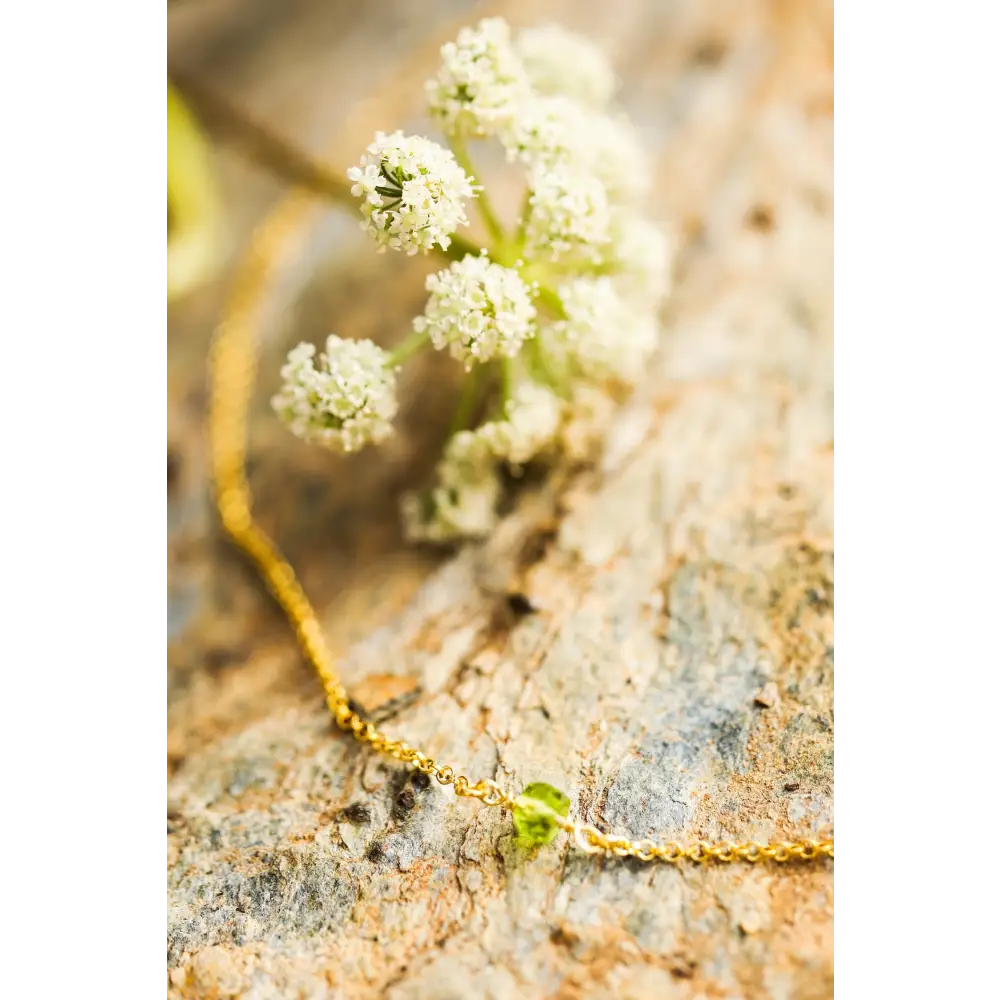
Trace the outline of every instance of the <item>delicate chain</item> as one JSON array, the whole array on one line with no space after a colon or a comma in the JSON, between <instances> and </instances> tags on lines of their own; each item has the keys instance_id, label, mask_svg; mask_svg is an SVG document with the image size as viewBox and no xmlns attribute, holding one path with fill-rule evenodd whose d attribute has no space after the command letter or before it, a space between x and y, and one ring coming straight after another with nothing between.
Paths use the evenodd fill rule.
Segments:
<instances>
[{"instance_id":1,"label":"delicate chain","mask_svg":"<svg viewBox=\"0 0 1000 1000\"><path fill-rule=\"evenodd\" d=\"M785 862L792 860L812 860L822 857L833 857L833 839L817 840L778 841L767 843L752 841L739 843L726 841L713 843L698 840L686 846L673 841L660 843L645 839L637 840L605 834L591 825L557 816L555 823L570 835L576 847L587 853L623 857L633 857L646 862L656 860L672 863L688 860L699 863L714 861L725 863L736 861L756 862L766 860Z\"/></svg>"},{"instance_id":2,"label":"delicate chain","mask_svg":"<svg viewBox=\"0 0 1000 1000\"><path fill-rule=\"evenodd\" d=\"M290 566L278 548L253 519L245 465L248 410L257 368L257 348L254 328L264 296L269 272L288 235L300 225L310 201L305 193L297 191L286 197L255 232L248 253L239 269L214 338L211 355L210 447L216 500L221 520L230 537L253 561L289 619L303 651L320 678L330 710L338 726L375 751L403 762L453 789L457 796L478 799L485 805L515 809L515 801L493 779L472 780L405 743L390 738L351 708L314 610ZM833 840L762 843L696 842L686 847L673 842L663 844L606 835L592 826L551 813L552 821L569 834L575 845L585 852L675 863L685 860L702 863L708 861L809 860L833 856Z\"/></svg>"},{"instance_id":3,"label":"delicate chain","mask_svg":"<svg viewBox=\"0 0 1000 1000\"><path fill-rule=\"evenodd\" d=\"M212 391L210 413L210 444L216 500L222 523L232 538L253 560L293 626L301 647L322 681L328 706L338 726L375 750L411 765L444 785L453 784L456 795L478 799L490 806L511 805L511 800L493 780L472 781L404 742L390 739L351 708L313 608L290 566L276 545L253 519L245 463L248 408L256 374L257 352L253 324L261 305L271 264L289 233L295 230L309 205L304 194L294 193L284 200L255 232L246 258L240 267L212 345Z\"/></svg>"}]
</instances>

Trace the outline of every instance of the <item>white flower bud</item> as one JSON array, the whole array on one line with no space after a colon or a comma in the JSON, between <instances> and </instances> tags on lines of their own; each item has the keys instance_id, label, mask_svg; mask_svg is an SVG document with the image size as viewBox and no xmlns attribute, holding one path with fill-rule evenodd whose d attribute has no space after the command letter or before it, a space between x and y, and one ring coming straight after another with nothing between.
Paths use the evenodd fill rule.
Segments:
<instances>
[{"instance_id":1,"label":"white flower bud","mask_svg":"<svg viewBox=\"0 0 1000 1000\"><path fill-rule=\"evenodd\" d=\"M610 238L611 211L604 186L598 178L585 171L577 169L567 162L550 167L541 163L530 171L529 182L528 220L525 229L525 255L530 259L557 260L563 257L574 257L593 262L600 262Z\"/></svg>"},{"instance_id":2,"label":"white flower bud","mask_svg":"<svg viewBox=\"0 0 1000 1000\"><path fill-rule=\"evenodd\" d=\"M524 464L533 458L552 442L559 428L564 408L562 400L549 390L533 382L521 382L506 405L504 419L491 421L470 432L494 455L516 465Z\"/></svg>"},{"instance_id":3,"label":"white flower bud","mask_svg":"<svg viewBox=\"0 0 1000 1000\"><path fill-rule=\"evenodd\" d=\"M619 85L615 73L604 51L588 39L556 25L547 25L520 32L515 41L515 47L523 62L532 85L536 92L545 95L564 95L597 110L605 108Z\"/></svg>"},{"instance_id":4,"label":"white flower bud","mask_svg":"<svg viewBox=\"0 0 1000 1000\"><path fill-rule=\"evenodd\" d=\"M451 152L428 139L418 136L406 136L399 130L389 135L379 132L361 160L360 166L349 169L346 176L353 182L352 194L362 198L362 227L374 237L381 253L388 247L412 254L429 251L435 244L447 250L451 235L459 225L468 225L463 199L476 196L476 189Z\"/></svg>"},{"instance_id":5,"label":"white flower bud","mask_svg":"<svg viewBox=\"0 0 1000 1000\"><path fill-rule=\"evenodd\" d=\"M556 351L563 354L584 376L595 379L611 379L632 384L641 377L645 365L655 350L658 342L658 330L654 315L647 311L637 310L618 295L611 278L601 277L596 279L578 279L563 286L558 290L567 318L552 325L550 341Z\"/></svg>"},{"instance_id":6,"label":"white flower bud","mask_svg":"<svg viewBox=\"0 0 1000 1000\"><path fill-rule=\"evenodd\" d=\"M489 533L497 522L496 506L500 495L500 483L496 468L484 444L472 432L462 431L452 438L437 469L437 485L425 496L411 494L403 498L402 507L405 534L409 539L440 542L462 538L481 537Z\"/></svg>"},{"instance_id":7,"label":"white flower bud","mask_svg":"<svg viewBox=\"0 0 1000 1000\"><path fill-rule=\"evenodd\" d=\"M623 210L615 216L612 228L613 236L608 256L608 262L615 272L617 285L626 296L635 300L636 304L655 309L670 292L672 282L673 252L672 242L664 230L637 213Z\"/></svg>"},{"instance_id":8,"label":"white flower bud","mask_svg":"<svg viewBox=\"0 0 1000 1000\"><path fill-rule=\"evenodd\" d=\"M387 357L384 351L369 340L346 340L333 335L326 340L325 351L316 358L316 348L312 344L302 343L290 351L280 374L284 384L272 400L273 408L292 433L304 440L344 452L355 451L369 442L381 442L393 431L391 422L397 411L394 374L386 365Z\"/></svg>"},{"instance_id":9,"label":"white flower bud","mask_svg":"<svg viewBox=\"0 0 1000 1000\"><path fill-rule=\"evenodd\" d=\"M500 134L509 160L519 159L530 167L556 169L564 164L571 169L592 174L603 184L610 200L627 203L639 202L648 195L652 181L652 170L649 158L634 128L626 119L588 111L573 101L562 97L537 97L522 102L508 125Z\"/></svg>"},{"instance_id":10,"label":"white flower bud","mask_svg":"<svg viewBox=\"0 0 1000 1000\"><path fill-rule=\"evenodd\" d=\"M493 135L506 124L519 102L530 94L530 86L522 63L512 47L509 27L502 18L483 19L475 28L466 27L461 30L456 41L445 44L441 49L442 65L437 76L425 84L430 113L447 135L460 137Z\"/></svg>"},{"instance_id":11,"label":"white flower bud","mask_svg":"<svg viewBox=\"0 0 1000 1000\"><path fill-rule=\"evenodd\" d=\"M508 161L519 160L529 165L551 165L574 156L579 157L579 149L586 144L586 137L578 134L584 115L582 109L568 98L556 97L536 97L520 102L515 115L498 136L506 149Z\"/></svg>"},{"instance_id":12,"label":"white flower bud","mask_svg":"<svg viewBox=\"0 0 1000 1000\"><path fill-rule=\"evenodd\" d=\"M648 197L652 186L653 172L652 164L635 128L626 118L591 113L581 121L576 134L583 145L580 151L581 162L601 180L612 201L635 204Z\"/></svg>"},{"instance_id":13,"label":"white flower bud","mask_svg":"<svg viewBox=\"0 0 1000 1000\"><path fill-rule=\"evenodd\" d=\"M490 261L486 256L468 255L440 272L427 276L426 287L430 295L423 315L414 319L413 330L428 333L436 350L448 348L453 357L471 367L473 363L486 361L501 356L511 357L517 354L525 340L534 335L535 308L532 302L530 289L515 271Z\"/></svg>"}]
</instances>

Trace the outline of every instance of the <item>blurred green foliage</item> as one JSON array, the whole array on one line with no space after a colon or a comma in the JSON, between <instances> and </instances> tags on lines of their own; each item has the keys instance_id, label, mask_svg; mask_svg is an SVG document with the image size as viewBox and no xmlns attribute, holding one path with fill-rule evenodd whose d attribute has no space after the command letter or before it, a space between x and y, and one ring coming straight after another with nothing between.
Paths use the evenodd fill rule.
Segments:
<instances>
[{"instance_id":1,"label":"blurred green foliage","mask_svg":"<svg viewBox=\"0 0 1000 1000\"><path fill-rule=\"evenodd\" d=\"M220 209L210 147L197 121L174 87L167 81L168 164L168 301L174 300L208 280L215 272L220 260Z\"/></svg>"}]
</instances>

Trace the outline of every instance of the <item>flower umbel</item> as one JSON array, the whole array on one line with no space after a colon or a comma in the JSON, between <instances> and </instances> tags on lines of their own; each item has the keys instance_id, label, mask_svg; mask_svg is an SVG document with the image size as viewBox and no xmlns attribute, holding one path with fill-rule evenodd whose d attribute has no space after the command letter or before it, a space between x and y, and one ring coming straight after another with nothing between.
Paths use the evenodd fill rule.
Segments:
<instances>
[{"instance_id":1,"label":"flower umbel","mask_svg":"<svg viewBox=\"0 0 1000 1000\"><path fill-rule=\"evenodd\" d=\"M486 18L441 48L440 70L425 86L431 118L447 138L450 150L419 136L379 132L349 176L353 194L361 199L362 227L372 235L379 251L438 252L451 262L426 278L427 301L410 334L388 356L371 342L329 339L324 354L304 343L290 352L273 406L297 436L346 452L388 436L396 410L395 371L407 358L431 346L450 355L468 370L432 488L402 499L407 536L437 543L484 536L495 527L502 492L527 462L537 469L596 460L616 408L645 371L658 342L657 312L670 284L672 245L652 220L653 169L635 128L612 104L617 78L601 48L554 25L513 34L503 18ZM504 217L505 198L490 198L477 162L474 139L496 139L506 152L507 170L522 172L526 185L519 213ZM469 223L465 207L472 198L486 247L454 234Z\"/></svg>"},{"instance_id":2,"label":"flower umbel","mask_svg":"<svg viewBox=\"0 0 1000 1000\"><path fill-rule=\"evenodd\" d=\"M516 112L519 102L531 93L524 66L512 47L509 27L502 18L483 19L475 28L466 27L461 30L456 41L445 44L441 50L442 65L437 76L427 82L426 89L430 113L447 135L458 137L480 137L494 134L507 123Z\"/></svg>"},{"instance_id":3,"label":"flower umbel","mask_svg":"<svg viewBox=\"0 0 1000 1000\"><path fill-rule=\"evenodd\" d=\"M495 456L518 466L530 461L552 442L559 428L564 408L563 402L550 390L533 382L521 382L504 408L504 418L487 422L471 433Z\"/></svg>"},{"instance_id":4,"label":"flower umbel","mask_svg":"<svg viewBox=\"0 0 1000 1000\"><path fill-rule=\"evenodd\" d=\"M517 354L525 340L534 335L535 310L529 287L516 271L491 261L485 256L469 255L440 272L427 276L426 287L430 295L423 315L414 320L414 331L428 333L435 349L448 348L452 356L470 368L472 364L503 356L511 357Z\"/></svg>"},{"instance_id":5,"label":"flower umbel","mask_svg":"<svg viewBox=\"0 0 1000 1000\"><path fill-rule=\"evenodd\" d=\"M400 130L388 135L379 131L357 167L349 169L346 176L353 182L352 194L362 198L363 228L373 236L381 253L388 247L412 254L429 251L435 244L445 250L449 247L451 234L461 225L468 225L463 199L475 197L476 189L451 152L428 139L418 136L405 136Z\"/></svg>"},{"instance_id":6,"label":"flower umbel","mask_svg":"<svg viewBox=\"0 0 1000 1000\"><path fill-rule=\"evenodd\" d=\"M574 99L584 106L600 111L607 106L618 86L616 75L604 51L588 39L553 24L522 31L517 37L515 47L522 60L532 86L537 93L544 95L559 95Z\"/></svg>"},{"instance_id":7,"label":"flower umbel","mask_svg":"<svg viewBox=\"0 0 1000 1000\"><path fill-rule=\"evenodd\" d=\"M584 121L585 113L575 102L560 96L534 98L523 102L518 113L498 136L507 151L508 161L520 160L530 166L538 165L550 167L575 156L577 148L585 145L587 136L581 136L579 131Z\"/></svg>"},{"instance_id":8,"label":"flower umbel","mask_svg":"<svg viewBox=\"0 0 1000 1000\"><path fill-rule=\"evenodd\" d=\"M613 236L610 247L609 262L617 278L617 283L624 295L640 304L655 309L671 288L673 247L667 233L639 213L625 210L617 214L612 225Z\"/></svg>"},{"instance_id":9,"label":"flower umbel","mask_svg":"<svg viewBox=\"0 0 1000 1000\"><path fill-rule=\"evenodd\" d=\"M491 531L497 520L496 506L500 496L500 483L495 463L484 444L472 431L457 433L450 441L443 458L437 466L435 487L425 496L411 494L403 498L402 511L406 536L414 541L445 542L460 538L483 537Z\"/></svg>"},{"instance_id":10,"label":"flower umbel","mask_svg":"<svg viewBox=\"0 0 1000 1000\"><path fill-rule=\"evenodd\" d=\"M552 326L552 340L557 350L564 352L571 365L586 377L597 380L608 379L630 384L638 380L657 343L657 330L655 318L650 312L635 309L618 294L610 277L602 277L594 279L579 279L561 287L560 296L567 317Z\"/></svg>"},{"instance_id":11,"label":"flower umbel","mask_svg":"<svg viewBox=\"0 0 1000 1000\"><path fill-rule=\"evenodd\" d=\"M592 174L563 162L553 166L539 164L530 172L527 217L524 225L526 253L541 260L557 260L575 257L591 263L598 263L605 253L610 237L611 211L605 186Z\"/></svg>"},{"instance_id":12,"label":"flower umbel","mask_svg":"<svg viewBox=\"0 0 1000 1000\"><path fill-rule=\"evenodd\" d=\"M355 451L369 442L379 443L393 431L391 422L397 411L394 374L388 366L386 352L369 340L346 340L331 334L327 339L324 351L317 358L315 345L304 342L291 350L281 371L283 385L272 401L272 406L293 434L307 441L345 452Z\"/></svg>"},{"instance_id":13,"label":"flower umbel","mask_svg":"<svg viewBox=\"0 0 1000 1000\"><path fill-rule=\"evenodd\" d=\"M634 204L648 196L652 174L648 158L635 129L624 119L590 111L564 96L535 97L523 103L519 112L499 136L506 149L509 160L519 159L531 167L551 170L567 167L579 173L590 173L603 185L606 198L613 202Z\"/></svg>"}]
</instances>

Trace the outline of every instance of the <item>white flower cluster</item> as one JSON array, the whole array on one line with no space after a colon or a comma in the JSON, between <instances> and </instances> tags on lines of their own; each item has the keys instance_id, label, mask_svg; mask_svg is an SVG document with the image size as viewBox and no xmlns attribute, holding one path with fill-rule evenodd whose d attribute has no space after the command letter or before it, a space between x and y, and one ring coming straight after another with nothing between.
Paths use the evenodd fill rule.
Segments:
<instances>
[{"instance_id":1,"label":"white flower cluster","mask_svg":"<svg viewBox=\"0 0 1000 1000\"><path fill-rule=\"evenodd\" d=\"M617 215L612 224L612 238L610 246L609 263L617 276L617 282L623 294L634 301L638 307L656 309L670 291L673 250L670 239L664 229L635 212L623 211Z\"/></svg>"},{"instance_id":2,"label":"white flower cluster","mask_svg":"<svg viewBox=\"0 0 1000 1000\"><path fill-rule=\"evenodd\" d=\"M523 63L512 48L509 25L501 18L489 18L481 21L476 28L462 28L456 42L448 43L441 48L442 66L437 76L425 85L431 115L447 135L455 137L492 135L506 126L531 90Z\"/></svg>"},{"instance_id":3,"label":"white flower cluster","mask_svg":"<svg viewBox=\"0 0 1000 1000\"><path fill-rule=\"evenodd\" d=\"M446 250L450 244L450 236L460 225L468 225L463 199L475 197L476 191L470 179L458 164L451 152L421 136L405 136L400 130L388 135L379 131L358 166L348 170L348 177L353 183L352 194L362 197L363 226L374 238L380 251L390 248L413 254L429 250L436 244Z\"/></svg>"},{"instance_id":4,"label":"white flower cluster","mask_svg":"<svg viewBox=\"0 0 1000 1000\"><path fill-rule=\"evenodd\" d=\"M444 457L437 467L435 487L425 496L411 494L403 497L402 508L404 527L407 537L414 541L445 542L457 539L482 537L490 532L497 520L496 506L500 496L500 481L495 464L490 461L483 443L467 432L455 435L448 444Z\"/></svg>"},{"instance_id":5,"label":"white flower cluster","mask_svg":"<svg viewBox=\"0 0 1000 1000\"><path fill-rule=\"evenodd\" d=\"M426 287L430 296L423 315L414 320L414 331L427 333L436 349L448 349L453 357L468 367L499 357L512 357L519 352L525 340L534 335L535 308L532 302L531 291L516 271L493 262L485 256L468 255L441 272L427 276Z\"/></svg>"},{"instance_id":6,"label":"white flower cluster","mask_svg":"<svg viewBox=\"0 0 1000 1000\"><path fill-rule=\"evenodd\" d=\"M531 382L523 382L505 407L505 419L487 422L475 430L460 431L452 437L436 472L437 483L427 496L411 495L404 498L402 508L406 534L411 540L441 542L462 538L481 537L489 533L497 521L496 505L501 492L496 459L503 459L517 466L531 460L554 441L563 419L563 402L548 390Z\"/></svg>"},{"instance_id":7,"label":"white flower cluster","mask_svg":"<svg viewBox=\"0 0 1000 1000\"><path fill-rule=\"evenodd\" d=\"M504 418L487 422L474 431L459 432L481 443L487 452L518 467L533 459L555 439L562 420L564 407L563 402L550 390L533 382L524 381L516 388L504 409Z\"/></svg>"},{"instance_id":8,"label":"white flower cluster","mask_svg":"<svg viewBox=\"0 0 1000 1000\"><path fill-rule=\"evenodd\" d=\"M569 257L598 265L606 255L611 233L612 212L605 187L595 175L565 162L552 166L541 164L533 169L529 176L530 195L528 199L527 218L524 228L526 258L549 262Z\"/></svg>"},{"instance_id":9,"label":"white flower cluster","mask_svg":"<svg viewBox=\"0 0 1000 1000\"><path fill-rule=\"evenodd\" d=\"M496 418L453 436L438 470L438 485L427 498L406 503L410 536L438 540L485 533L492 527L498 488L496 465L502 461L515 467L557 450L574 461L592 458L615 404L616 392L638 381L658 342L656 311L669 283L669 243L641 208L651 189L652 170L633 126L609 107L618 81L604 54L590 42L554 26L524 31L512 39L505 23L491 18L442 49L443 69L427 86L431 113L450 137L496 136L510 161L526 168L527 194L514 245L501 246L506 267L470 256L428 279L429 301L413 327L468 366L502 357L516 375ZM538 291L543 307L537 316L530 303L534 284L517 277L521 270L548 284Z\"/></svg>"},{"instance_id":10,"label":"white flower cluster","mask_svg":"<svg viewBox=\"0 0 1000 1000\"><path fill-rule=\"evenodd\" d=\"M404 500L406 526L410 537L438 541L485 535L494 527L503 480L499 470L557 457L589 462L623 393L640 379L658 343L657 311L670 285L671 244L647 215L653 172L636 130L611 104L618 80L604 53L591 42L551 25L514 34L502 18L487 18L442 48L440 70L425 86L430 115L455 152L422 137L379 133L359 164L348 172L367 229L379 247L412 253L450 249L451 264L426 279L427 302L398 358L427 342L473 370L461 414L486 412L484 421L453 434L437 467L435 486L425 495ZM347 451L386 437L396 410L395 378L385 355L371 342L345 342L331 336L324 356L303 344L290 354L274 406L298 436ZM477 254L452 235L468 221L464 205L481 192L466 141L495 138L527 180L521 216L507 223L495 217L485 192L477 202L492 244Z\"/></svg>"},{"instance_id":11,"label":"white flower cluster","mask_svg":"<svg viewBox=\"0 0 1000 1000\"><path fill-rule=\"evenodd\" d=\"M561 287L559 293L567 318L556 322L551 329L553 345L583 377L595 380L612 380L631 385L638 380L656 347L658 334L655 316L647 311L638 311L619 294L611 278L605 277L577 279Z\"/></svg>"},{"instance_id":12,"label":"white flower cluster","mask_svg":"<svg viewBox=\"0 0 1000 1000\"><path fill-rule=\"evenodd\" d=\"M565 96L536 97L524 103L520 112L500 134L509 160L520 160L529 166L554 168L570 162L576 170L590 172L602 183L610 199L630 204L638 203L648 195L651 177L647 156L634 127L624 118L591 111Z\"/></svg>"},{"instance_id":13,"label":"white flower cluster","mask_svg":"<svg viewBox=\"0 0 1000 1000\"><path fill-rule=\"evenodd\" d=\"M327 338L324 352L317 359L315 345L303 343L291 350L281 371L282 387L272 400L272 406L292 433L306 441L344 452L351 452L370 442L380 442L392 433L392 422L398 407L395 391L395 376L387 364L387 355L370 340L346 340L332 335Z\"/></svg>"},{"instance_id":14,"label":"white flower cluster","mask_svg":"<svg viewBox=\"0 0 1000 1000\"><path fill-rule=\"evenodd\" d=\"M499 137L506 150L508 161L518 160L530 166L550 166L572 159L579 161L579 149L586 149L585 137L580 135L579 129L584 126L586 114L580 106L565 96L538 96L524 102L519 113L503 131Z\"/></svg>"},{"instance_id":15,"label":"white flower cluster","mask_svg":"<svg viewBox=\"0 0 1000 1000\"><path fill-rule=\"evenodd\" d=\"M564 95L577 101L584 106L600 111L608 105L618 85L614 70L603 51L587 39L569 32L557 25L547 25L521 32L516 39L515 47L522 61L533 89L540 95Z\"/></svg>"}]
</instances>

